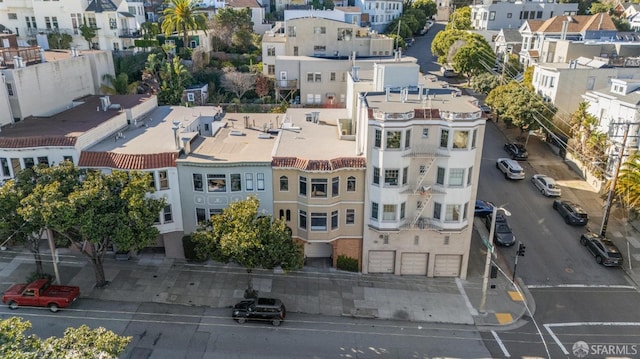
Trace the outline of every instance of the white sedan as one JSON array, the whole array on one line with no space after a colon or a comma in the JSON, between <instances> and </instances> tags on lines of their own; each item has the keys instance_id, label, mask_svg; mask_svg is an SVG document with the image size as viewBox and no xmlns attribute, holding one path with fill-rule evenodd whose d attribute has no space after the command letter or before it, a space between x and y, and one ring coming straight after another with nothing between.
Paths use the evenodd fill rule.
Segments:
<instances>
[{"instance_id":1,"label":"white sedan","mask_svg":"<svg viewBox=\"0 0 640 359\"><path fill-rule=\"evenodd\" d=\"M531 181L540 192L544 195L549 197L554 196L561 196L561 190L556 183L554 179L548 176L541 174L537 174L532 176Z\"/></svg>"}]
</instances>

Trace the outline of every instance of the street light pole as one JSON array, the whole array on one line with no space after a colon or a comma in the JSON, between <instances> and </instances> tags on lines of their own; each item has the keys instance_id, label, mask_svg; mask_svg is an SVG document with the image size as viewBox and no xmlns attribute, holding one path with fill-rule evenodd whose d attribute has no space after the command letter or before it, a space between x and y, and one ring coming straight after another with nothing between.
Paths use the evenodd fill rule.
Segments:
<instances>
[{"instance_id":1,"label":"street light pole","mask_svg":"<svg viewBox=\"0 0 640 359\"><path fill-rule=\"evenodd\" d=\"M483 278L482 295L481 302L479 308L479 313L485 313L486 302L486 298L488 285L490 268L491 264L491 256L493 249L492 243L495 229L495 224L498 207L493 205L492 213L490 230L489 231L489 237L487 241L487 251L485 263L485 268Z\"/></svg>"}]
</instances>

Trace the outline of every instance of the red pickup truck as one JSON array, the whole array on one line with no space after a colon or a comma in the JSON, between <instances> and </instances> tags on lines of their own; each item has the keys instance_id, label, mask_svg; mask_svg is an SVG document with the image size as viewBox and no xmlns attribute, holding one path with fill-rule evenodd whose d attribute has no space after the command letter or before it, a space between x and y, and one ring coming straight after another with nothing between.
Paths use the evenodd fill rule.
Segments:
<instances>
[{"instance_id":1,"label":"red pickup truck","mask_svg":"<svg viewBox=\"0 0 640 359\"><path fill-rule=\"evenodd\" d=\"M56 312L61 308L67 307L79 297L80 293L79 287L73 286L64 286L52 285L50 279L39 279L27 284L15 284L5 291L2 297L2 302L7 305L12 309L16 309L20 306L25 306L48 307L51 312Z\"/></svg>"}]
</instances>

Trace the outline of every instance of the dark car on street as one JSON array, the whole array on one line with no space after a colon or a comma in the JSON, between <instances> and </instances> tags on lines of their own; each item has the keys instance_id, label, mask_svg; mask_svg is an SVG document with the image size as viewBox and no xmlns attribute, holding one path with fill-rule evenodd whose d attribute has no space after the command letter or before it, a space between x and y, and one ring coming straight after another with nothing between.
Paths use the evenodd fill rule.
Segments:
<instances>
[{"instance_id":1,"label":"dark car on street","mask_svg":"<svg viewBox=\"0 0 640 359\"><path fill-rule=\"evenodd\" d=\"M581 235L580 242L582 245L586 247L595 258L597 263L606 266L621 266L623 263L623 258L620 252L613 242L608 239L601 237L595 233L589 232Z\"/></svg>"},{"instance_id":2,"label":"dark car on street","mask_svg":"<svg viewBox=\"0 0 640 359\"><path fill-rule=\"evenodd\" d=\"M553 208L561 215L567 224L581 226L585 226L588 222L588 215L584 209L578 205L572 202L563 200L554 200L553 204Z\"/></svg>"},{"instance_id":3,"label":"dark car on street","mask_svg":"<svg viewBox=\"0 0 640 359\"><path fill-rule=\"evenodd\" d=\"M284 320L286 316L286 309L281 300L273 298L253 298L251 299L244 300L234 305L232 317L240 324L244 323L249 320L269 322L274 326L279 326Z\"/></svg>"},{"instance_id":4,"label":"dark car on street","mask_svg":"<svg viewBox=\"0 0 640 359\"><path fill-rule=\"evenodd\" d=\"M498 212L496 216L494 235L493 239L493 243L503 246L511 246L515 244L516 240L511 228L508 223L505 215L499 212ZM485 223L488 230L490 230L492 219L492 214L488 214L485 219Z\"/></svg>"},{"instance_id":5,"label":"dark car on street","mask_svg":"<svg viewBox=\"0 0 640 359\"><path fill-rule=\"evenodd\" d=\"M483 218L492 213L494 205L491 202L482 200L476 200L475 205L474 217L475 216L480 217L484 217Z\"/></svg>"},{"instance_id":6,"label":"dark car on street","mask_svg":"<svg viewBox=\"0 0 640 359\"><path fill-rule=\"evenodd\" d=\"M506 143L504 146L504 150L510 155L512 159L517 160L526 160L528 157L528 153L524 145L515 143Z\"/></svg>"}]
</instances>

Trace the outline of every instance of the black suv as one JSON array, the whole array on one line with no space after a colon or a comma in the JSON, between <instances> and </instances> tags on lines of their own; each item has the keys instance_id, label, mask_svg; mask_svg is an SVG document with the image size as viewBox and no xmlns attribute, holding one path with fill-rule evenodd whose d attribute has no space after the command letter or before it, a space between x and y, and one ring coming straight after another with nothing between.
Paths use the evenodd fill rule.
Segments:
<instances>
[{"instance_id":1,"label":"black suv","mask_svg":"<svg viewBox=\"0 0 640 359\"><path fill-rule=\"evenodd\" d=\"M567 224L582 226L586 225L588 222L588 214L578 205L572 202L561 200L555 200L553 203L553 207L564 219Z\"/></svg>"},{"instance_id":2,"label":"black suv","mask_svg":"<svg viewBox=\"0 0 640 359\"><path fill-rule=\"evenodd\" d=\"M526 150L525 146L521 144L510 143L506 143L504 146L504 150L508 152L512 159L517 160L526 160L528 157L528 153Z\"/></svg>"},{"instance_id":3,"label":"black suv","mask_svg":"<svg viewBox=\"0 0 640 359\"><path fill-rule=\"evenodd\" d=\"M608 239L601 237L594 233L588 232L589 233L581 234L580 243L588 249L595 258L597 263L606 266L621 266L623 263L623 258L615 244Z\"/></svg>"},{"instance_id":4,"label":"black suv","mask_svg":"<svg viewBox=\"0 0 640 359\"><path fill-rule=\"evenodd\" d=\"M279 299L269 298L256 298L252 299L244 300L234 305L232 317L240 323L244 323L248 320L253 320L269 322L275 326L279 326L286 316L286 310L284 305Z\"/></svg>"}]
</instances>

